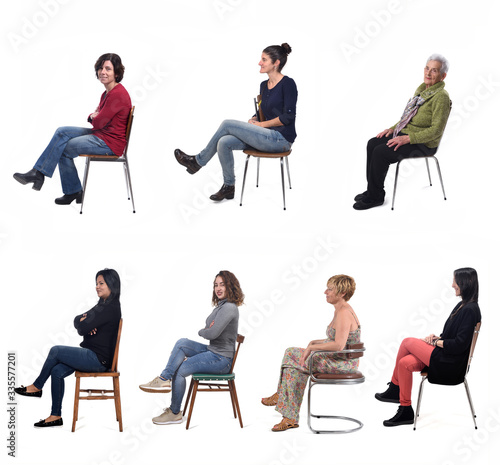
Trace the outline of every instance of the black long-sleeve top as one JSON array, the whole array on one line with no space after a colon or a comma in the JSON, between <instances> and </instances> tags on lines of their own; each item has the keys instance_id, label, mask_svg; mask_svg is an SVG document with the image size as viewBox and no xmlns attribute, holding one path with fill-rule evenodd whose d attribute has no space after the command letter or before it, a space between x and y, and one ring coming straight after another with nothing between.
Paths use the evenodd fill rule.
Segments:
<instances>
[{"instance_id":1,"label":"black long-sleeve top","mask_svg":"<svg viewBox=\"0 0 500 465\"><path fill-rule=\"evenodd\" d=\"M112 364L121 312L120 302L114 299L104 302L101 298L97 305L85 313L88 316L82 321L80 321L84 314L77 315L74 320L74 325L79 335L83 336L83 340L80 346L91 350L95 352L100 362L109 369ZM90 334L94 328L98 329L94 335Z\"/></svg>"},{"instance_id":2,"label":"black long-sleeve top","mask_svg":"<svg viewBox=\"0 0 500 465\"><path fill-rule=\"evenodd\" d=\"M431 354L428 379L430 383L449 385L455 385L463 382L467 367L469 353L475 327L477 323L481 321L481 315L479 307L476 302L469 302L459 309L461 302L456 306L447 320L444 326L443 332L440 336L443 341L443 348L436 347Z\"/></svg>"}]
</instances>

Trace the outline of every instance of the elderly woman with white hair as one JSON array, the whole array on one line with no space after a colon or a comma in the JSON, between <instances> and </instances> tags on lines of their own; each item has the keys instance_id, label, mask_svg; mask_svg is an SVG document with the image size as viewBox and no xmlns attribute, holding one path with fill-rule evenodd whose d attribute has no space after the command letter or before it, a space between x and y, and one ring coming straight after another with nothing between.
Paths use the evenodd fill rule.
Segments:
<instances>
[{"instance_id":1,"label":"elderly woman with white hair","mask_svg":"<svg viewBox=\"0 0 500 465\"><path fill-rule=\"evenodd\" d=\"M367 147L367 163L366 167L367 187L366 191L356 196L353 208L357 210L366 210L383 204L385 196L384 183L390 164L395 163L405 158L432 155L436 152L445 128L450 111L450 99L445 87L444 81L449 68L448 60L440 54L433 54L428 58L424 71L424 81L416 90L414 96L407 104L400 121L393 126L381 132L375 137L369 140Z\"/></svg>"}]
</instances>

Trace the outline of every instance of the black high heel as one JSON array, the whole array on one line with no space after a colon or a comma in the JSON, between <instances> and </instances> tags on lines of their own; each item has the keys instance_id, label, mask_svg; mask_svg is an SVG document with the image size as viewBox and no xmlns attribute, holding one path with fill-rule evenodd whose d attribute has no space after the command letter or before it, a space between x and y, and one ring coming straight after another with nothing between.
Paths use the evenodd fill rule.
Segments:
<instances>
[{"instance_id":1,"label":"black high heel","mask_svg":"<svg viewBox=\"0 0 500 465\"><path fill-rule=\"evenodd\" d=\"M45 176L39 171L34 168L28 172L23 174L21 173L15 173L13 176L17 181L24 185L29 183L33 183L32 189L40 191L43 185Z\"/></svg>"}]
</instances>

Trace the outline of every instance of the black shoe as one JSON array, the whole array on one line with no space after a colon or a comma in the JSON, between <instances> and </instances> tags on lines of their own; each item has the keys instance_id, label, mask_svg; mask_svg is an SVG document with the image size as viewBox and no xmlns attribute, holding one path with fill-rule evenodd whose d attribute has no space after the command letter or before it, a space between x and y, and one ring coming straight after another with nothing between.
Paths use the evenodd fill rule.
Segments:
<instances>
[{"instance_id":1,"label":"black shoe","mask_svg":"<svg viewBox=\"0 0 500 465\"><path fill-rule=\"evenodd\" d=\"M224 199L234 199L235 187L234 185L230 186L224 184L218 192L210 196L210 199L214 201L220 201Z\"/></svg>"},{"instance_id":2,"label":"black shoe","mask_svg":"<svg viewBox=\"0 0 500 465\"><path fill-rule=\"evenodd\" d=\"M30 397L42 397L42 390L34 392L27 392L27 388L24 386L20 386L22 387L14 388L14 390L18 395Z\"/></svg>"},{"instance_id":3,"label":"black shoe","mask_svg":"<svg viewBox=\"0 0 500 465\"><path fill-rule=\"evenodd\" d=\"M368 191L366 191L362 193L355 196L354 199L355 202L358 202L362 200L368 196Z\"/></svg>"},{"instance_id":4,"label":"black shoe","mask_svg":"<svg viewBox=\"0 0 500 465\"><path fill-rule=\"evenodd\" d=\"M23 174L19 173L15 173L13 176L17 181L24 185L29 183L33 183L33 189L39 191L42 187L44 182L44 178L45 178L44 174L34 168L28 172Z\"/></svg>"},{"instance_id":5,"label":"black shoe","mask_svg":"<svg viewBox=\"0 0 500 465\"><path fill-rule=\"evenodd\" d=\"M34 425L35 428L57 427L59 427L63 426L63 419L61 418L50 422L47 422L43 419L36 423Z\"/></svg>"},{"instance_id":6,"label":"black shoe","mask_svg":"<svg viewBox=\"0 0 500 465\"><path fill-rule=\"evenodd\" d=\"M379 200L377 201L373 200L367 196L361 200L357 201L352 207L356 210L364 210L383 205L384 201L385 200Z\"/></svg>"},{"instance_id":7,"label":"black shoe","mask_svg":"<svg viewBox=\"0 0 500 465\"><path fill-rule=\"evenodd\" d=\"M385 392L381 393L376 393L375 396L376 399L383 402L398 403L400 402L400 390L399 386L391 382L387 383L389 387Z\"/></svg>"},{"instance_id":8,"label":"black shoe","mask_svg":"<svg viewBox=\"0 0 500 465\"><path fill-rule=\"evenodd\" d=\"M187 169L188 173L195 174L201 167L196 160L197 159L193 156L188 155L179 149L175 149L174 153L175 157L179 164L184 165Z\"/></svg>"},{"instance_id":9,"label":"black shoe","mask_svg":"<svg viewBox=\"0 0 500 465\"><path fill-rule=\"evenodd\" d=\"M79 191L79 192L72 194L66 194L61 197L55 199L55 203L59 205L68 205L72 203L75 199L77 204L81 204L82 203L82 199L83 191Z\"/></svg>"},{"instance_id":10,"label":"black shoe","mask_svg":"<svg viewBox=\"0 0 500 465\"><path fill-rule=\"evenodd\" d=\"M383 422L383 425L388 427L412 424L414 423L414 412L412 406L399 406L398 410L395 416L392 418Z\"/></svg>"}]
</instances>

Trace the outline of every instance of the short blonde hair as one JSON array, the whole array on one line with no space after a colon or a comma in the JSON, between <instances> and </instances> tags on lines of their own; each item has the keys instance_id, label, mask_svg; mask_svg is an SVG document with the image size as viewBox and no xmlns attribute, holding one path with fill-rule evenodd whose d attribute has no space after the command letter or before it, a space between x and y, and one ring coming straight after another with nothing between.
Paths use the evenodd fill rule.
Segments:
<instances>
[{"instance_id":1,"label":"short blonde hair","mask_svg":"<svg viewBox=\"0 0 500 465\"><path fill-rule=\"evenodd\" d=\"M356 286L355 280L351 277L346 275L340 274L331 277L327 282L327 286L334 288L337 294L343 295L344 301L349 301L352 296L355 292Z\"/></svg>"}]
</instances>

